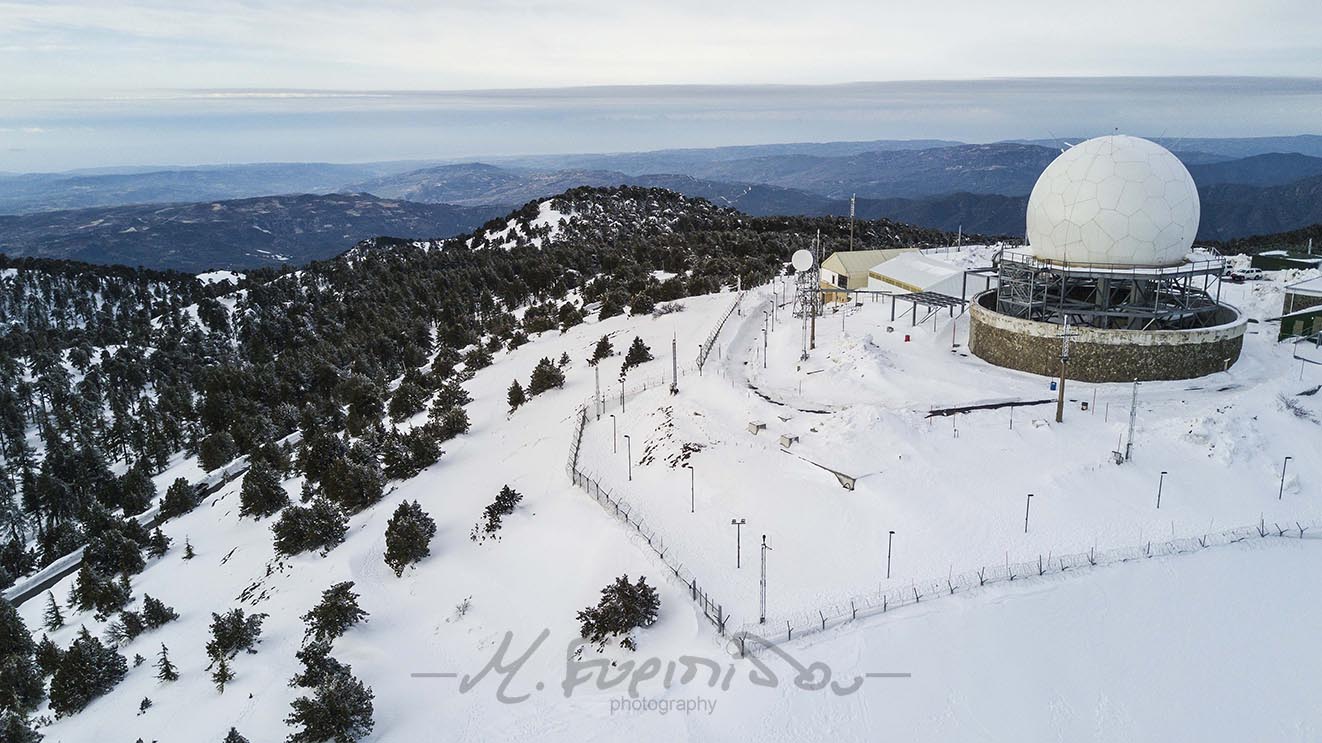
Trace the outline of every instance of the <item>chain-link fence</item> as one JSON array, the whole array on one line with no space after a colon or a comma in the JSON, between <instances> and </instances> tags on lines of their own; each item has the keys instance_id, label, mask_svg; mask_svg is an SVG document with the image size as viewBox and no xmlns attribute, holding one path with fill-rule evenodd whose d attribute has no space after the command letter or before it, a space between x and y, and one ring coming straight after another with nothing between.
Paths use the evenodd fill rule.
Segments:
<instances>
[{"instance_id":1,"label":"chain-link fence","mask_svg":"<svg viewBox=\"0 0 1322 743\"><path fill-rule=\"evenodd\" d=\"M712 349L715 345L727 320L741 305L745 292L739 290L734 301L715 326L705 341L701 344L696 365L700 374Z\"/></svg>"},{"instance_id":2,"label":"chain-link fence","mask_svg":"<svg viewBox=\"0 0 1322 743\"><path fill-rule=\"evenodd\" d=\"M728 619L721 605L700 585L696 577L681 564L669 549L660 535L644 523L641 517L633 512L631 505L608 487L604 487L600 480L580 470L578 465L582 434L588 419L587 406L580 406L577 410L575 427L568 464L569 473L575 485L582 488L610 513L633 529L646 543L678 580L684 583L697 606L723 637Z\"/></svg>"},{"instance_id":3,"label":"chain-link fence","mask_svg":"<svg viewBox=\"0 0 1322 743\"><path fill-rule=\"evenodd\" d=\"M776 643L843 624L858 618L881 614L897 608L993 584L1157 557L1185 554L1253 539L1298 539L1322 537L1322 522L1264 523L1205 534L1199 537L1175 539L1136 546L1062 555L1041 555L1034 561L988 565L973 571L949 575L944 578L912 582L903 586L856 595L839 601L823 603L789 616L768 617L765 623L746 624L732 635L736 653L742 657Z\"/></svg>"}]
</instances>

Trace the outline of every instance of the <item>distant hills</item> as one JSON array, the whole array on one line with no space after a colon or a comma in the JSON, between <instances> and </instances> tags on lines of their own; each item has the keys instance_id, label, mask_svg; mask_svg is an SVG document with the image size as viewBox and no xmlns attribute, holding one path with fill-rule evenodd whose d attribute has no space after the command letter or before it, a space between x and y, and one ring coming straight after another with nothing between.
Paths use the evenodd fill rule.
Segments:
<instances>
[{"instance_id":1,"label":"distant hills","mask_svg":"<svg viewBox=\"0 0 1322 743\"><path fill-rule=\"evenodd\" d=\"M364 194L282 196L170 205L106 207L0 217L0 252L12 256L64 258L94 263L196 271L214 268L240 269L285 264L298 265L336 255L360 240L376 236L444 237L474 230L492 218L508 211L505 207L428 204L382 199Z\"/></svg>"},{"instance_id":2,"label":"distant hills","mask_svg":"<svg viewBox=\"0 0 1322 743\"><path fill-rule=\"evenodd\" d=\"M0 174L0 212L16 216L0 217L0 252L172 268L239 267L329 257L362 238L378 235L441 238L468 231L510 208L580 187L636 186L667 189L752 215L846 216L851 195L857 195L856 214L861 219L888 219L947 231L1022 236L1026 198L1041 171L1074 138L975 144L935 140L777 144L628 153L500 157L481 162L406 162L351 164L256 164L219 167L106 169L54 174ZM1221 241L1296 230L1322 221L1322 136L1225 139L1157 139L1181 157L1198 184L1203 206L1199 239Z\"/></svg>"}]
</instances>

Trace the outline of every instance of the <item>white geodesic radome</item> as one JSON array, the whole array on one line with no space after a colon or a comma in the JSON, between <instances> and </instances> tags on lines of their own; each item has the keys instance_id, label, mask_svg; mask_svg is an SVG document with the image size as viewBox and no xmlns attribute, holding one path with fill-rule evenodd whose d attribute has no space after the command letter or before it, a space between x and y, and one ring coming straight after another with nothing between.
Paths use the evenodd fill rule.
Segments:
<instances>
[{"instance_id":1,"label":"white geodesic radome","mask_svg":"<svg viewBox=\"0 0 1322 743\"><path fill-rule=\"evenodd\" d=\"M1121 134L1090 139L1065 151L1046 167L1034 186L1027 207L1028 241L1037 259L1062 264L1114 266L1172 266L1184 261L1193 243L1200 219L1200 204L1194 181L1182 163L1170 151L1148 140Z\"/></svg>"}]
</instances>

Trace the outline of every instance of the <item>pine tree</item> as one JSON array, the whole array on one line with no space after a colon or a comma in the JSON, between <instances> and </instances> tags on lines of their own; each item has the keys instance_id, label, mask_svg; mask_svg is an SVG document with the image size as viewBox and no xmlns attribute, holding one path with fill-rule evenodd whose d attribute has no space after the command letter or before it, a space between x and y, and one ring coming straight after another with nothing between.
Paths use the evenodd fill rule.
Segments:
<instances>
[{"instance_id":1,"label":"pine tree","mask_svg":"<svg viewBox=\"0 0 1322 743\"><path fill-rule=\"evenodd\" d=\"M58 603L54 597L52 592L48 592L48 600L43 619L44 625L48 631L54 631L60 628L64 625L64 618Z\"/></svg>"},{"instance_id":2,"label":"pine tree","mask_svg":"<svg viewBox=\"0 0 1322 743\"><path fill-rule=\"evenodd\" d=\"M229 731L222 742L223 743L249 743L248 739L241 735L236 728L231 727Z\"/></svg>"},{"instance_id":3,"label":"pine tree","mask_svg":"<svg viewBox=\"0 0 1322 743\"><path fill-rule=\"evenodd\" d=\"M511 414L527 401L527 397L523 388L517 380L511 383L507 393L507 401L509 405L509 411Z\"/></svg>"},{"instance_id":4,"label":"pine tree","mask_svg":"<svg viewBox=\"0 0 1322 743\"><path fill-rule=\"evenodd\" d=\"M347 455L332 464L322 484L327 497L349 513L356 513L380 500L384 491L384 474L374 452L360 442L351 446Z\"/></svg>"},{"instance_id":5,"label":"pine tree","mask_svg":"<svg viewBox=\"0 0 1322 743\"><path fill-rule=\"evenodd\" d=\"M0 709L16 713L24 713L36 707L46 695L41 672L34 658L36 646L21 617L9 601L0 599Z\"/></svg>"},{"instance_id":6,"label":"pine tree","mask_svg":"<svg viewBox=\"0 0 1322 743\"><path fill-rule=\"evenodd\" d=\"M158 679L165 682L172 682L178 680L179 676L177 669L168 657L168 648L162 643L156 665Z\"/></svg>"},{"instance_id":7,"label":"pine tree","mask_svg":"<svg viewBox=\"0 0 1322 743\"><path fill-rule=\"evenodd\" d=\"M251 515L258 519L269 516L289 504L288 495L276 474L264 461L253 462L245 475L240 494L241 507L239 512L241 516Z\"/></svg>"},{"instance_id":8,"label":"pine tree","mask_svg":"<svg viewBox=\"0 0 1322 743\"><path fill-rule=\"evenodd\" d=\"M187 536L186 537L185 546L185 550L183 556L183 560L191 560L196 556L193 548Z\"/></svg>"},{"instance_id":9,"label":"pine tree","mask_svg":"<svg viewBox=\"0 0 1322 743\"><path fill-rule=\"evenodd\" d=\"M654 358L649 349L643 342L640 337L635 336L626 354L622 369L622 374L634 367L651 360Z\"/></svg>"},{"instance_id":10,"label":"pine tree","mask_svg":"<svg viewBox=\"0 0 1322 743\"><path fill-rule=\"evenodd\" d=\"M558 361L558 366L562 368L567 367L570 363L570 359L566 351L562 353Z\"/></svg>"},{"instance_id":11,"label":"pine tree","mask_svg":"<svg viewBox=\"0 0 1322 743\"><path fill-rule=\"evenodd\" d=\"M160 558L167 552L172 541L169 537L164 534L158 525L153 531L148 542L147 553L154 558Z\"/></svg>"},{"instance_id":12,"label":"pine tree","mask_svg":"<svg viewBox=\"0 0 1322 743\"><path fill-rule=\"evenodd\" d=\"M211 633L213 638L205 645L208 656L215 660L234 656L240 651L256 652L252 647L259 642L263 621L269 615L263 614L246 615L243 609L234 609L222 615L212 612Z\"/></svg>"},{"instance_id":13,"label":"pine tree","mask_svg":"<svg viewBox=\"0 0 1322 743\"><path fill-rule=\"evenodd\" d=\"M292 555L311 550L320 550L327 552L342 542L347 531L347 519L341 509L322 496L316 496L308 506L291 506L286 508L272 527L275 550L282 555Z\"/></svg>"},{"instance_id":14,"label":"pine tree","mask_svg":"<svg viewBox=\"0 0 1322 743\"><path fill-rule=\"evenodd\" d=\"M176 478L168 488L160 504L159 513L162 519L167 520L183 515L193 510L197 504L196 490L183 478Z\"/></svg>"},{"instance_id":15,"label":"pine tree","mask_svg":"<svg viewBox=\"0 0 1322 743\"><path fill-rule=\"evenodd\" d=\"M640 576L637 583L631 584L626 574L601 591L601 599L597 605L580 611L577 616L581 624L582 637L597 645L599 650L604 649L605 644L611 637L622 637L621 646L631 650L636 650L636 643L630 633L636 628L649 626L656 621L660 604L656 591Z\"/></svg>"},{"instance_id":16,"label":"pine tree","mask_svg":"<svg viewBox=\"0 0 1322 743\"><path fill-rule=\"evenodd\" d=\"M223 694L226 684L234 679L234 675L225 656L221 656L216 662L216 666L212 673L211 678L218 691Z\"/></svg>"},{"instance_id":17,"label":"pine tree","mask_svg":"<svg viewBox=\"0 0 1322 743\"><path fill-rule=\"evenodd\" d=\"M344 666L332 672L315 689L311 697L299 697L291 703L292 711L286 719L288 725L303 728L290 734L287 739L288 743L320 743L331 739L339 743L351 743L369 734L374 726L372 701L374 697L372 690L352 675L348 666Z\"/></svg>"},{"instance_id":18,"label":"pine tree","mask_svg":"<svg viewBox=\"0 0 1322 743\"><path fill-rule=\"evenodd\" d=\"M348 669L330 654L331 642L322 640L314 640L305 644L296 654L296 659L303 663L303 671L292 677L288 685L295 687L315 688L321 685L335 674Z\"/></svg>"},{"instance_id":19,"label":"pine tree","mask_svg":"<svg viewBox=\"0 0 1322 743\"><path fill-rule=\"evenodd\" d=\"M305 641L309 638L319 641L333 641L354 625L366 619L368 613L360 608L357 602L358 594L352 591L355 584L351 580L335 584L323 592L321 602L302 617L307 626L305 633Z\"/></svg>"},{"instance_id":20,"label":"pine tree","mask_svg":"<svg viewBox=\"0 0 1322 743\"><path fill-rule=\"evenodd\" d=\"M109 691L123 679L127 672L127 661L112 649L107 647L84 628L66 651L52 679L50 687L50 707L59 717L79 711L94 699Z\"/></svg>"},{"instance_id":21,"label":"pine tree","mask_svg":"<svg viewBox=\"0 0 1322 743\"><path fill-rule=\"evenodd\" d=\"M142 513L150 506L156 495L156 489L143 463L139 462L125 473L119 482L120 490L119 502L125 516L133 516Z\"/></svg>"},{"instance_id":22,"label":"pine tree","mask_svg":"<svg viewBox=\"0 0 1322 743\"><path fill-rule=\"evenodd\" d=\"M142 619L147 628L156 629L179 617L176 611L159 600L144 593L144 602L142 614Z\"/></svg>"},{"instance_id":23,"label":"pine tree","mask_svg":"<svg viewBox=\"0 0 1322 743\"><path fill-rule=\"evenodd\" d=\"M386 547L385 562L394 572L400 577L407 566L420 561L430 554L429 544L438 529L433 519L421 509L420 505L416 500L410 503L406 501L399 505L388 523L385 534Z\"/></svg>"},{"instance_id":24,"label":"pine tree","mask_svg":"<svg viewBox=\"0 0 1322 743\"><path fill-rule=\"evenodd\" d=\"M4 712L0 717L0 741L7 743L40 743L44 736L35 730L24 715L11 712Z\"/></svg>"},{"instance_id":25,"label":"pine tree","mask_svg":"<svg viewBox=\"0 0 1322 743\"><path fill-rule=\"evenodd\" d=\"M588 360L589 366L595 366L602 360L613 355L613 348L607 335L603 335L596 344L592 355Z\"/></svg>"},{"instance_id":26,"label":"pine tree","mask_svg":"<svg viewBox=\"0 0 1322 743\"><path fill-rule=\"evenodd\" d=\"M58 668L63 652L47 635L43 634L42 639L37 643L34 658L41 673L45 676L51 676Z\"/></svg>"},{"instance_id":27,"label":"pine tree","mask_svg":"<svg viewBox=\"0 0 1322 743\"><path fill-rule=\"evenodd\" d=\"M563 387L565 380L563 371L551 362L549 358L543 357L537 364L532 373L528 387L529 395L534 396L550 389Z\"/></svg>"},{"instance_id":28,"label":"pine tree","mask_svg":"<svg viewBox=\"0 0 1322 743\"><path fill-rule=\"evenodd\" d=\"M503 517L512 513L517 505L522 499L522 495L505 484L493 503L487 506L484 510L482 522L475 526L470 536L473 541L483 542L488 538L497 538L496 534L501 527Z\"/></svg>"}]
</instances>

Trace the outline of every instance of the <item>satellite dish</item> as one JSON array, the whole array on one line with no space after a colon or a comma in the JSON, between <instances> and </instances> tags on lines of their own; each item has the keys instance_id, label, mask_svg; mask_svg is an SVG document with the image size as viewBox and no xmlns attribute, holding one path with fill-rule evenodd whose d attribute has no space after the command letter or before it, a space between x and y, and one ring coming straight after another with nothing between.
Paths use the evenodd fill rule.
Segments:
<instances>
[{"instance_id":1,"label":"satellite dish","mask_svg":"<svg viewBox=\"0 0 1322 743\"><path fill-rule=\"evenodd\" d=\"M809 270L813 264L813 257L811 252L807 250L798 250L793 255L791 259L791 263L795 270L800 272Z\"/></svg>"}]
</instances>

